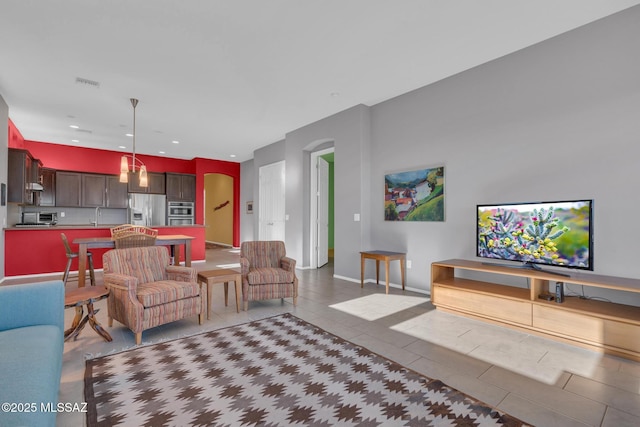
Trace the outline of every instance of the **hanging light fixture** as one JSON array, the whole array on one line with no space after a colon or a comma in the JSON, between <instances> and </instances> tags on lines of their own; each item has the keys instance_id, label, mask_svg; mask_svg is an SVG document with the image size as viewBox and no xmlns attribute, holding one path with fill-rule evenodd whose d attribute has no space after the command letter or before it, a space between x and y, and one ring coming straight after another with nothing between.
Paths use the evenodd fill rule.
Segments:
<instances>
[{"instance_id":1,"label":"hanging light fixture","mask_svg":"<svg viewBox=\"0 0 640 427\"><path fill-rule=\"evenodd\" d=\"M119 181L122 183L127 183L129 174L130 172L135 174L137 167L139 172L139 187L148 187L148 181L146 167L142 161L136 157L135 149L136 145L136 107L139 101L138 99L132 98L130 100L133 107L133 131L132 135L133 139L132 148L132 155L123 155L121 158L120 173L120 177ZM129 159L131 159L131 165L129 165Z\"/></svg>"}]
</instances>

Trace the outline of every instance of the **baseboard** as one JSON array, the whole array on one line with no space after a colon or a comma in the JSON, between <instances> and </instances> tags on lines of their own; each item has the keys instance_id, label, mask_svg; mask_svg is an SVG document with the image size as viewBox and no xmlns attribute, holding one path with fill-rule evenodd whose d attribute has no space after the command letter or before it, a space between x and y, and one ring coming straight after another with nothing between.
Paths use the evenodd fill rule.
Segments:
<instances>
[{"instance_id":1,"label":"baseboard","mask_svg":"<svg viewBox=\"0 0 640 427\"><path fill-rule=\"evenodd\" d=\"M408 286L405 286L405 290L418 293L428 295L430 298L430 291L423 289L416 288ZM334 274L333 277L334 278L351 282L357 283L359 284L361 282L360 279L351 278L351 277L342 276ZM389 286L398 289L402 289L401 284L397 284L390 282ZM376 284L375 280L371 279L365 279L364 282L366 284L371 283ZM380 286L386 286L381 281Z\"/></svg>"}]
</instances>

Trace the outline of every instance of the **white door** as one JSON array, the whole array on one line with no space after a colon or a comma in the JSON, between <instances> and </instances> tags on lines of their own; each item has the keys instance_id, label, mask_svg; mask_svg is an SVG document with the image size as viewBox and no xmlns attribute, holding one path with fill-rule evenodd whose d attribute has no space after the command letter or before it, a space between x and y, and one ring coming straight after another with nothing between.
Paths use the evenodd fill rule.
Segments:
<instances>
[{"instance_id":1,"label":"white door","mask_svg":"<svg viewBox=\"0 0 640 427\"><path fill-rule=\"evenodd\" d=\"M259 240L280 240L284 241L285 237L285 161L275 163L260 167L259 172L259 207L258 211L259 233Z\"/></svg>"},{"instance_id":2,"label":"white door","mask_svg":"<svg viewBox=\"0 0 640 427\"><path fill-rule=\"evenodd\" d=\"M328 263L328 250L329 216L329 167L328 162L321 157L318 157L317 169L318 177L318 190L317 194L318 200L317 205L318 209L317 218L317 267L319 268Z\"/></svg>"}]
</instances>

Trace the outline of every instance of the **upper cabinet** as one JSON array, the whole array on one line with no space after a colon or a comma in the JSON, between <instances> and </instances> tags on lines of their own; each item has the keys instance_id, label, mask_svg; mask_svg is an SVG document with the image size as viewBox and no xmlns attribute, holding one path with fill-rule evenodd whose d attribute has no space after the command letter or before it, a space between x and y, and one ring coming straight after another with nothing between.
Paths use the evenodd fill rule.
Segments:
<instances>
[{"instance_id":1,"label":"upper cabinet","mask_svg":"<svg viewBox=\"0 0 640 427\"><path fill-rule=\"evenodd\" d=\"M128 195L127 192L127 183L119 183L119 176L63 171L57 171L55 178L56 189L55 196L56 206L75 207L93 207L126 208Z\"/></svg>"},{"instance_id":2,"label":"upper cabinet","mask_svg":"<svg viewBox=\"0 0 640 427\"><path fill-rule=\"evenodd\" d=\"M33 158L28 151L20 149L8 148L7 202L23 204L33 204L38 200L33 195L34 191L41 191L40 174L41 161Z\"/></svg>"},{"instance_id":3,"label":"upper cabinet","mask_svg":"<svg viewBox=\"0 0 640 427\"><path fill-rule=\"evenodd\" d=\"M166 189L167 201L182 201L195 202L196 184L196 179L195 175L187 174L182 174L166 173Z\"/></svg>"},{"instance_id":4,"label":"upper cabinet","mask_svg":"<svg viewBox=\"0 0 640 427\"><path fill-rule=\"evenodd\" d=\"M56 190L55 194L56 200L56 206L75 207L81 207L82 174L77 172L57 171L55 179Z\"/></svg>"},{"instance_id":5,"label":"upper cabinet","mask_svg":"<svg viewBox=\"0 0 640 427\"><path fill-rule=\"evenodd\" d=\"M106 196L105 207L112 208L128 208L128 187L126 183L120 183L118 175L108 175L106 178Z\"/></svg>"},{"instance_id":6,"label":"upper cabinet","mask_svg":"<svg viewBox=\"0 0 640 427\"><path fill-rule=\"evenodd\" d=\"M133 193L165 194L165 173L147 172L148 182L148 187L141 187L139 184L139 175L136 173L130 173L128 181L128 193Z\"/></svg>"},{"instance_id":7,"label":"upper cabinet","mask_svg":"<svg viewBox=\"0 0 640 427\"><path fill-rule=\"evenodd\" d=\"M105 206L106 196L106 175L82 174L81 178L82 182L81 197L81 205L84 207L101 207Z\"/></svg>"},{"instance_id":8,"label":"upper cabinet","mask_svg":"<svg viewBox=\"0 0 640 427\"><path fill-rule=\"evenodd\" d=\"M40 199L39 206L56 206L55 191L56 191L55 184L55 177L56 171L53 169L42 168L40 174L41 172L41 177L40 181L43 187L43 190L40 195Z\"/></svg>"}]
</instances>

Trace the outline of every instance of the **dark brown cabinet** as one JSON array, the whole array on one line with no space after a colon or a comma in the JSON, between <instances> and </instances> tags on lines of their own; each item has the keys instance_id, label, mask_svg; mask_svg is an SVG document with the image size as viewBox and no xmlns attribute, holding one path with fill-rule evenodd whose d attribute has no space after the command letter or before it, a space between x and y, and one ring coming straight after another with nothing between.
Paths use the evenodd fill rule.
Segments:
<instances>
[{"instance_id":1,"label":"dark brown cabinet","mask_svg":"<svg viewBox=\"0 0 640 427\"><path fill-rule=\"evenodd\" d=\"M196 184L196 179L195 175L187 174L180 174L166 173L166 187L167 201L180 201L195 202Z\"/></svg>"},{"instance_id":2,"label":"dark brown cabinet","mask_svg":"<svg viewBox=\"0 0 640 427\"><path fill-rule=\"evenodd\" d=\"M131 193L163 194L165 194L165 173L149 172L147 173L148 183L148 187L141 187L139 184L139 173L129 173L128 184L128 192Z\"/></svg>"},{"instance_id":3,"label":"dark brown cabinet","mask_svg":"<svg viewBox=\"0 0 640 427\"><path fill-rule=\"evenodd\" d=\"M106 176L106 200L105 207L112 208L127 208L128 200L128 187L126 183L119 183L119 176Z\"/></svg>"},{"instance_id":4,"label":"dark brown cabinet","mask_svg":"<svg viewBox=\"0 0 640 427\"><path fill-rule=\"evenodd\" d=\"M105 206L106 196L106 176L104 175L82 174L81 206L86 207L101 207Z\"/></svg>"},{"instance_id":5,"label":"dark brown cabinet","mask_svg":"<svg viewBox=\"0 0 640 427\"><path fill-rule=\"evenodd\" d=\"M56 206L73 207L81 207L82 174L77 172L57 171L55 178L56 192L55 190Z\"/></svg>"},{"instance_id":6,"label":"dark brown cabinet","mask_svg":"<svg viewBox=\"0 0 640 427\"><path fill-rule=\"evenodd\" d=\"M34 191L31 186L34 184L40 184L39 179L41 163L39 160L33 158L29 152L25 150L10 148L8 152L7 199L8 202L23 204L33 204L36 199L33 195Z\"/></svg>"},{"instance_id":7,"label":"dark brown cabinet","mask_svg":"<svg viewBox=\"0 0 640 427\"><path fill-rule=\"evenodd\" d=\"M40 181L43 187L40 197L39 206L55 206L56 199L55 194L56 189L55 186L55 180L56 170L43 168L41 171L41 176Z\"/></svg>"},{"instance_id":8,"label":"dark brown cabinet","mask_svg":"<svg viewBox=\"0 0 640 427\"><path fill-rule=\"evenodd\" d=\"M57 171L55 175L55 206L68 207L92 207L127 208L127 183L119 183L119 176L63 171Z\"/></svg>"}]
</instances>

